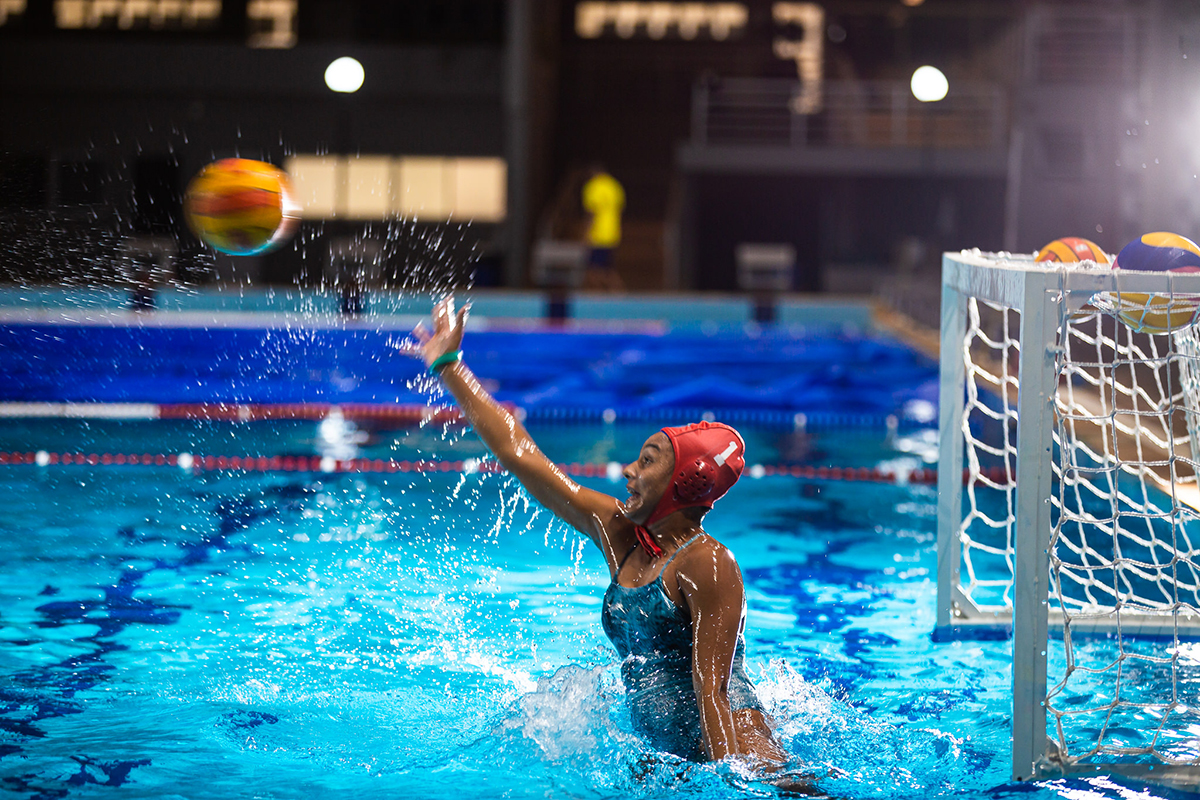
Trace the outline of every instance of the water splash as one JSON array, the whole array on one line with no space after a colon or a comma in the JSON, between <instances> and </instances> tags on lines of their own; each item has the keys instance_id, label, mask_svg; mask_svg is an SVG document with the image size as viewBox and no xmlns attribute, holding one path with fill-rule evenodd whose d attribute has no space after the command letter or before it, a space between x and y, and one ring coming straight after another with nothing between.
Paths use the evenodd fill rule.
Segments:
<instances>
[{"instance_id":1,"label":"water splash","mask_svg":"<svg viewBox=\"0 0 1200 800\"><path fill-rule=\"evenodd\" d=\"M789 752L796 758L796 766L817 775L821 787L833 795L864 798L881 792L888 798L922 798L960 795L964 788L986 789L1006 780L1007 765L994 758L993 741L984 750L968 739L930 725L903 724L876 719L804 678L784 660L773 660L763 671L757 683L758 694L777 724L777 731Z\"/></svg>"}]
</instances>

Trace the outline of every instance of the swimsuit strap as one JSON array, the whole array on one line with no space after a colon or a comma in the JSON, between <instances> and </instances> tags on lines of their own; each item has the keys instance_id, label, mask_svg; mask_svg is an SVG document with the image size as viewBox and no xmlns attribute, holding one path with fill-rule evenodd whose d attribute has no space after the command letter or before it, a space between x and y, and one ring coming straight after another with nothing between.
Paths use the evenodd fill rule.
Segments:
<instances>
[{"instance_id":1,"label":"swimsuit strap","mask_svg":"<svg viewBox=\"0 0 1200 800\"><path fill-rule=\"evenodd\" d=\"M701 531L678 548L664 564L660 570L656 580L661 580L664 573L677 555L705 534ZM636 542L619 562L617 569L612 578L612 583L617 583L617 578L621 570L628 559L639 546Z\"/></svg>"},{"instance_id":2,"label":"swimsuit strap","mask_svg":"<svg viewBox=\"0 0 1200 800\"><path fill-rule=\"evenodd\" d=\"M620 561L616 571L614 572L612 580L616 582L618 574L628 559L637 548L638 544L636 543L631 547Z\"/></svg>"},{"instance_id":3,"label":"swimsuit strap","mask_svg":"<svg viewBox=\"0 0 1200 800\"><path fill-rule=\"evenodd\" d=\"M686 542L675 551L664 565L660 571L660 577L670 565L673 560L685 549L705 534L702 532L697 534Z\"/></svg>"},{"instance_id":4,"label":"swimsuit strap","mask_svg":"<svg viewBox=\"0 0 1200 800\"><path fill-rule=\"evenodd\" d=\"M659 585L660 592L670 605L686 613L686 609L677 605L667 592L664 577L666 571L676 556L705 534L701 531L678 548L661 568L654 582Z\"/></svg>"}]
</instances>

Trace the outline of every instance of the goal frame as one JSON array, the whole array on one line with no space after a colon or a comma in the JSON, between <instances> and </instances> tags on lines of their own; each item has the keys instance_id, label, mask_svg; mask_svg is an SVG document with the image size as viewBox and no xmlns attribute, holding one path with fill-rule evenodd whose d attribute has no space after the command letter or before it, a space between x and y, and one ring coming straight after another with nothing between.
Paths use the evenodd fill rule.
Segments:
<instances>
[{"instance_id":1,"label":"goal frame","mask_svg":"<svg viewBox=\"0 0 1200 800\"><path fill-rule=\"evenodd\" d=\"M1148 272L1034 262L1031 257L963 251L943 253L940 346L937 611L935 641L1002 637L1011 632L1013 654L1012 777L1019 781L1072 774L1104 772L1195 787L1200 783L1200 768L1188 766L1106 763L1065 764L1055 757L1057 746L1047 733L1047 649L1051 629L1063 626L1062 614L1049 608L1055 408L1058 377L1059 331L1064 314L1080 311L1098 292L1200 294L1200 273ZM965 444L962 427L966 411L964 342L968 328L968 301L971 297L1020 311L1015 469L1017 476L1014 510L1012 607L976 605L960 588ZM1187 626L1189 634L1200 636L1200 621L1181 622L1170 615L1127 614L1121 618L1123 635L1169 636ZM1093 622L1072 632L1104 634L1104 627Z\"/></svg>"}]
</instances>

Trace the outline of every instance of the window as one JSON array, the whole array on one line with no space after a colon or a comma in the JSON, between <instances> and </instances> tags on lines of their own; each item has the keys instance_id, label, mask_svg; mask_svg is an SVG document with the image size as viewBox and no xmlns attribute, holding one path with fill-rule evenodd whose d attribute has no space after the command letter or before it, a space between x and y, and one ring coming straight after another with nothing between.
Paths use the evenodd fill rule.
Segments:
<instances>
[{"instance_id":1,"label":"window","mask_svg":"<svg viewBox=\"0 0 1200 800\"><path fill-rule=\"evenodd\" d=\"M454 219L494 222L502 221L506 214L506 165L503 159L491 157L442 157L418 156L398 157L367 155L363 156L293 156L285 165L295 187L303 216L310 219L339 218L353 220L381 219L396 216L435 221Z\"/></svg>"},{"instance_id":2,"label":"window","mask_svg":"<svg viewBox=\"0 0 1200 800\"><path fill-rule=\"evenodd\" d=\"M286 161L285 168L291 178L297 195L296 199L302 209L303 216L309 218L327 218L336 216L335 198L338 192L338 163L341 159L334 157L308 156L295 156Z\"/></svg>"},{"instance_id":3,"label":"window","mask_svg":"<svg viewBox=\"0 0 1200 800\"><path fill-rule=\"evenodd\" d=\"M775 25L797 27L802 38L797 39L786 36L777 36L773 42L773 51L777 58L794 61L801 84L800 91L790 104L794 114L814 114L820 112L822 104L821 87L823 76L823 43L825 36L825 11L820 5L810 2L775 2L772 7L772 17Z\"/></svg>"},{"instance_id":4,"label":"window","mask_svg":"<svg viewBox=\"0 0 1200 800\"><path fill-rule=\"evenodd\" d=\"M496 221L503 218L506 198L506 173L504 161L494 158L459 158L451 165L454 178L454 217L484 221Z\"/></svg>"},{"instance_id":5,"label":"window","mask_svg":"<svg viewBox=\"0 0 1200 800\"><path fill-rule=\"evenodd\" d=\"M246 11L249 33L248 43L251 47L266 48L291 48L297 43L297 0L249 0Z\"/></svg>"},{"instance_id":6,"label":"window","mask_svg":"<svg viewBox=\"0 0 1200 800\"><path fill-rule=\"evenodd\" d=\"M669 36L686 40L695 40L704 32L711 39L722 41L745 30L748 19L748 8L744 3L722 2L595 2L589 0L576 4L575 29L578 37L592 39L614 34L620 38L647 37L653 39L662 39Z\"/></svg>"},{"instance_id":7,"label":"window","mask_svg":"<svg viewBox=\"0 0 1200 800\"><path fill-rule=\"evenodd\" d=\"M54 26L61 30L115 30L216 31L220 28L223 0L54 0ZM249 46L263 48L291 48L297 43L297 0L247 0L245 12ZM0 0L0 26L4 25L10 16L25 13L27 0Z\"/></svg>"},{"instance_id":8,"label":"window","mask_svg":"<svg viewBox=\"0 0 1200 800\"><path fill-rule=\"evenodd\" d=\"M449 218L453 213L452 188L447 185L447 163L449 159L434 157L410 157L397 160L397 211L403 216Z\"/></svg>"},{"instance_id":9,"label":"window","mask_svg":"<svg viewBox=\"0 0 1200 800\"><path fill-rule=\"evenodd\" d=\"M345 191L343 195L344 204L341 216L359 220L380 219L390 216L395 206L392 197L390 174L391 158L384 156L359 156L345 159Z\"/></svg>"},{"instance_id":10,"label":"window","mask_svg":"<svg viewBox=\"0 0 1200 800\"><path fill-rule=\"evenodd\" d=\"M55 25L61 29L85 29L116 28L121 30L140 29L184 29L217 28L221 12L221 0L54 0Z\"/></svg>"},{"instance_id":11,"label":"window","mask_svg":"<svg viewBox=\"0 0 1200 800\"><path fill-rule=\"evenodd\" d=\"M23 14L26 9L26 0L0 0L0 27L6 24L10 16L17 16Z\"/></svg>"}]
</instances>

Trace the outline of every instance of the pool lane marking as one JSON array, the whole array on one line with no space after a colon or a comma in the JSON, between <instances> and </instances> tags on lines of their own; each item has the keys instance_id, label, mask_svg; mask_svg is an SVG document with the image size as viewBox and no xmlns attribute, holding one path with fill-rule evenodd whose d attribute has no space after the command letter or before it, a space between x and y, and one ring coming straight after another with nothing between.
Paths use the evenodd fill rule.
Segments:
<instances>
[{"instance_id":1,"label":"pool lane marking","mask_svg":"<svg viewBox=\"0 0 1200 800\"><path fill-rule=\"evenodd\" d=\"M171 466L194 472L219 471L357 473L504 473L503 469L498 463L473 459L461 461L445 460L336 459L328 456L248 456L134 453L54 453L43 451L0 451L0 465ZM918 468L906 473L865 467L774 465L754 464L747 471L751 478L779 476L828 481L927 485L937 482L937 469ZM579 463L558 464L559 469L570 476L613 479L614 472L619 475L619 465L613 470L613 464ZM1006 474L1003 467L981 470L980 477L1002 489ZM964 470L964 484L970 479L970 470Z\"/></svg>"},{"instance_id":2,"label":"pool lane marking","mask_svg":"<svg viewBox=\"0 0 1200 800\"><path fill-rule=\"evenodd\" d=\"M161 405L145 403L62 403L40 402L0 402L0 417L56 418L103 419L156 419L160 417Z\"/></svg>"},{"instance_id":3,"label":"pool lane marking","mask_svg":"<svg viewBox=\"0 0 1200 800\"><path fill-rule=\"evenodd\" d=\"M249 421L277 419L321 420L326 418L336 409L347 419L413 423L458 421L462 414L455 408L432 409L426 404L294 403L252 404L215 403L177 403L173 404L127 403L16 402L0 402L0 418L60 418L138 420L169 419L219 421ZM505 406L522 417L523 412L510 405Z\"/></svg>"},{"instance_id":4,"label":"pool lane marking","mask_svg":"<svg viewBox=\"0 0 1200 800\"><path fill-rule=\"evenodd\" d=\"M0 306L0 324L37 326L193 329L363 331L391 331L409 333L417 323L429 319L426 314L384 312L356 317L346 316L337 311L314 309L301 310L257 311L215 309L181 310L166 308L136 311L117 306L96 306L85 308L33 308ZM668 323L658 320L633 320L594 318L553 321L538 317L484 316L475 312L466 324L469 332L568 333L663 336L672 328Z\"/></svg>"},{"instance_id":5,"label":"pool lane marking","mask_svg":"<svg viewBox=\"0 0 1200 800\"><path fill-rule=\"evenodd\" d=\"M0 323L22 325L41 325L83 327L166 328L209 328L247 330L360 330L409 332L424 316L417 314L381 314L368 317L349 317L333 311L273 311L179 310L165 309L137 311L116 307L98 307L69 309L53 308L22 308L0 307ZM481 319L474 319L471 327L475 329L486 328Z\"/></svg>"}]
</instances>

